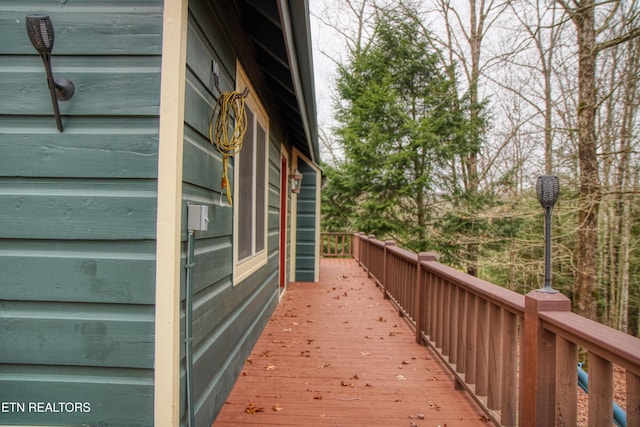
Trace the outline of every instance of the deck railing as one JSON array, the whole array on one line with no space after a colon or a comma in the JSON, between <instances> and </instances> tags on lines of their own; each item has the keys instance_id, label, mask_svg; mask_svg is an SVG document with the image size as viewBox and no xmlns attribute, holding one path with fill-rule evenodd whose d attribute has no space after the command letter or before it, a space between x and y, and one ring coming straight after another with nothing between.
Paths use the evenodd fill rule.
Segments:
<instances>
[{"instance_id":1,"label":"deck railing","mask_svg":"<svg viewBox=\"0 0 640 427\"><path fill-rule=\"evenodd\" d=\"M399 312L415 330L417 343L430 345L455 376L457 385L468 390L496 424L506 426L577 426L578 377L577 370L579 349L586 353L589 376L588 422L590 426L611 426L613 407L613 364L626 370L626 396L627 426L640 427L640 340L570 312L570 301L560 293L553 294L533 291L524 296L458 271L437 262L434 253L415 254L399 248L391 241L384 241L357 232L353 236L353 255L381 289L398 307Z\"/></svg>"},{"instance_id":2,"label":"deck railing","mask_svg":"<svg viewBox=\"0 0 640 427\"><path fill-rule=\"evenodd\" d=\"M353 233L325 232L321 234L321 239L322 257L353 257Z\"/></svg>"}]
</instances>

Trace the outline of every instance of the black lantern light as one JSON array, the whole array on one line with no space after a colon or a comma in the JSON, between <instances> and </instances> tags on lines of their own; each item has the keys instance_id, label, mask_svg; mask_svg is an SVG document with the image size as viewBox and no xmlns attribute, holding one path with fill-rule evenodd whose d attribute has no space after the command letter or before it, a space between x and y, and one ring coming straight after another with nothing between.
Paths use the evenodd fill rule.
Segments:
<instances>
[{"instance_id":1,"label":"black lantern light","mask_svg":"<svg viewBox=\"0 0 640 427\"><path fill-rule=\"evenodd\" d=\"M299 172L297 168L295 168L289 176L290 182L291 192L294 193L298 193L300 192L303 175Z\"/></svg>"},{"instance_id":2,"label":"black lantern light","mask_svg":"<svg viewBox=\"0 0 640 427\"><path fill-rule=\"evenodd\" d=\"M50 17L45 15L35 14L26 16L26 27L27 33L32 45L39 53L44 64L51 96L57 127L61 133L63 129L58 103L58 100L63 101L68 100L74 94L74 86L71 81L63 77L54 78L52 73L51 60L51 54L54 42L54 29Z\"/></svg>"},{"instance_id":3,"label":"black lantern light","mask_svg":"<svg viewBox=\"0 0 640 427\"><path fill-rule=\"evenodd\" d=\"M540 292L553 293L558 293L551 286L551 213L554 206L557 201L559 194L559 177L551 175L546 175L538 177L536 188L538 199L545 210L545 277L544 288L539 290Z\"/></svg>"}]
</instances>

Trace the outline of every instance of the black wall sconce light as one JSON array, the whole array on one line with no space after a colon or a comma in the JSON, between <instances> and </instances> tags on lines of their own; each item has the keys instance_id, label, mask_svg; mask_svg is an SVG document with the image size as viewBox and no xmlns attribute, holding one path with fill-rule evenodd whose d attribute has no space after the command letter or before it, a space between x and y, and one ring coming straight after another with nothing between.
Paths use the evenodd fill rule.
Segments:
<instances>
[{"instance_id":1,"label":"black wall sconce light","mask_svg":"<svg viewBox=\"0 0 640 427\"><path fill-rule=\"evenodd\" d=\"M291 193L298 193L300 192L303 175L299 172L297 168L295 168L289 176L290 181Z\"/></svg>"},{"instance_id":2,"label":"black wall sconce light","mask_svg":"<svg viewBox=\"0 0 640 427\"><path fill-rule=\"evenodd\" d=\"M54 79L51 64L51 54L54 42L54 29L50 17L45 15L35 14L26 16L26 30L32 45L40 55L45 67L49 87L58 130L62 133L63 129L58 103L58 100L63 101L70 99L74 92L74 86L71 81L63 77L59 77Z\"/></svg>"}]
</instances>

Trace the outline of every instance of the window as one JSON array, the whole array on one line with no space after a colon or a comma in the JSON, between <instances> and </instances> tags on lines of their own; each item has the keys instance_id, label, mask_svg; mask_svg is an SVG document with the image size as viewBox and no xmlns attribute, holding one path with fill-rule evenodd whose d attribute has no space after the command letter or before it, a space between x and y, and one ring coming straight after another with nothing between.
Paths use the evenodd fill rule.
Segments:
<instances>
[{"instance_id":1,"label":"window","mask_svg":"<svg viewBox=\"0 0 640 427\"><path fill-rule=\"evenodd\" d=\"M237 81L237 90L241 91L246 87L250 87L249 94L245 101L245 107L247 118L247 128L244 138L242 149L235 157L234 180L235 184L234 193L234 263L235 267L234 284L238 283L262 266L267 263L267 202L268 178L267 174L269 122L265 111L254 91L250 86L247 77L238 64Z\"/></svg>"}]
</instances>

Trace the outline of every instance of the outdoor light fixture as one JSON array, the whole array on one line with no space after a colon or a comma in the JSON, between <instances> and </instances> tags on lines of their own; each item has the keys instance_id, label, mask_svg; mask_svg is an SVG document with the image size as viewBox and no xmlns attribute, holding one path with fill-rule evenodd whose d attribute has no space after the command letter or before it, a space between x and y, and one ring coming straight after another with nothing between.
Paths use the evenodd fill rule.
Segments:
<instances>
[{"instance_id":1,"label":"outdoor light fixture","mask_svg":"<svg viewBox=\"0 0 640 427\"><path fill-rule=\"evenodd\" d=\"M57 127L60 132L64 131L58 105L58 100L63 101L68 100L74 94L74 86L72 82L64 77L54 78L52 73L51 62L51 54L54 42L54 30L50 17L45 15L36 14L26 16L26 30L32 45L39 53L44 64L51 96Z\"/></svg>"},{"instance_id":2,"label":"outdoor light fixture","mask_svg":"<svg viewBox=\"0 0 640 427\"><path fill-rule=\"evenodd\" d=\"M290 175L289 175L291 191L293 193L299 193L301 188L301 184L303 176L298 170L296 167Z\"/></svg>"},{"instance_id":3,"label":"outdoor light fixture","mask_svg":"<svg viewBox=\"0 0 640 427\"><path fill-rule=\"evenodd\" d=\"M559 195L559 180L558 176L547 175L538 177L536 188L537 195L540 202L545 211L545 277L544 288L539 290L540 292L553 293L558 293L551 286L551 213Z\"/></svg>"}]
</instances>

